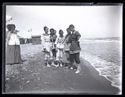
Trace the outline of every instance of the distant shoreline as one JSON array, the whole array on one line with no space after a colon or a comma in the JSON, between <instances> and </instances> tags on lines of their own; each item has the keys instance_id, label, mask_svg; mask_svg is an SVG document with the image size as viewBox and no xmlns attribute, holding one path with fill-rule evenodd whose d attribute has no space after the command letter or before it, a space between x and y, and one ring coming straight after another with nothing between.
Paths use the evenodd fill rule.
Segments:
<instances>
[{"instance_id":1,"label":"distant shoreline","mask_svg":"<svg viewBox=\"0 0 125 97\"><path fill-rule=\"evenodd\" d=\"M121 38L119 37L103 37L105 38L101 37L99 38L84 38L84 40L121 40Z\"/></svg>"}]
</instances>

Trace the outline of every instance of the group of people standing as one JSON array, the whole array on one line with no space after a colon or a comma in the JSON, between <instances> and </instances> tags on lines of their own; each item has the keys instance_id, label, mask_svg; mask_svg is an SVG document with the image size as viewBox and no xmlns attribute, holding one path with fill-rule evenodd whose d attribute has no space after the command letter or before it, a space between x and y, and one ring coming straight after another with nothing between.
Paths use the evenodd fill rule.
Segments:
<instances>
[{"instance_id":1,"label":"group of people standing","mask_svg":"<svg viewBox=\"0 0 125 97\"><path fill-rule=\"evenodd\" d=\"M56 30L52 28L50 30L50 34L49 32L49 28L45 26L44 29L44 34L42 36L42 40L44 56L45 64L48 66L46 67L51 67L51 65L56 66L54 67L62 66L60 67L65 66L66 66L71 69L75 69L75 73L79 73L81 69L80 62L80 52L81 50L79 40L81 36L79 32L75 30L75 28L73 24L72 24L65 30L67 31L67 35L65 37L64 34L63 30L60 29L59 31L59 35L57 38L56 31Z\"/></svg>"},{"instance_id":2,"label":"group of people standing","mask_svg":"<svg viewBox=\"0 0 125 97\"><path fill-rule=\"evenodd\" d=\"M81 36L79 32L75 30L75 28L73 24L72 24L66 29L67 33L65 37L64 34L63 30L60 29L59 31L59 35L57 38L57 33L55 29L51 28L49 31L49 28L45 26L44 28L44 32L42 36L42 40L44 56L45 64L48 66L46 67L51 67L51 65L56 66L54 67L62 66L60 67L64 66L75 70L75 73L79 73L81 69L80 64L80 52L81 50L79 40ZM6 33L6 64L19 64L23 62L25 60L22 60L21 56L20 45L20 41L18 36L15 24L8 24L7 27L8 31ZM49 32L50 30L50 34Z\"/></svg>"}]
</instances>

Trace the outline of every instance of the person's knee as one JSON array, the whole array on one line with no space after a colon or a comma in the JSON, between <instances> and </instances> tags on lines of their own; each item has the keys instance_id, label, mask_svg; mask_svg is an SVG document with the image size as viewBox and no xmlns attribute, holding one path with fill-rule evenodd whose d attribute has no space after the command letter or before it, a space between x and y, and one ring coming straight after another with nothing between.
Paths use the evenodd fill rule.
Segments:
<instances>
[{"instance_id":1,"label":"person's knee","mask_svg":"<svg viewBox=\"0 0 125 97\"><path fill-rule=\"evenodd\" d=\"M80 60L76 60L76 63L79 64L80 64Z\"/></svg>"}]
</instances>

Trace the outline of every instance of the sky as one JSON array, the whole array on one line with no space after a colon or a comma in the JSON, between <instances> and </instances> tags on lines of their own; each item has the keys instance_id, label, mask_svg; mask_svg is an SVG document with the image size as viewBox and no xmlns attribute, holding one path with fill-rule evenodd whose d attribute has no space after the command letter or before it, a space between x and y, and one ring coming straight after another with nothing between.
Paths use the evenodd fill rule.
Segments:
<instances>
[{"instance_id":1,"label":"sky","mask_svg":"<svg viewBox=\"0 0 125 97\"><path fill-rule=\"evenodd\" d=\"M44 34L43 27L46 26L50 29L50 28L54 28L57 32L58 35L58 33L61 28L64 32L65 35L66 33L66 27L67 29L69 25L72 24L74 25L76 30L80 32L82 37L85 38L107 37L121 37L122 35L122 5L108 6L48 6L28 5L7 5L6 8L6 15L7 19L11 17L11 20L6 22L8 25L8 23L12 23L16 24L16 29L19 30L19 35L22 37L29 38L33 35L41 35L43 32ZM33 30L29 31L27 31L31 29Z\"/></svg>"}]
</instances>

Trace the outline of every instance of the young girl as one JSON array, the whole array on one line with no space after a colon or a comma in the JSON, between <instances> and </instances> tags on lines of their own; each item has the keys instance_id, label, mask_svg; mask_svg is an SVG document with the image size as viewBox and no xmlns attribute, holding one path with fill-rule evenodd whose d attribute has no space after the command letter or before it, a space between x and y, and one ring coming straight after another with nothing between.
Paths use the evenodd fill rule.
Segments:
<instances>
[{"instance_id":1,"label":"young girl","mask_svg":"<svg viewBox=\"0 0 125 97\"><path fill-rule=\"evenodd\" d=\"M63 55L64 43L65 38L63 34L63 30L59 30L59 37L58 37L56 42L58 51L57 52L57 60L60 62L60 66L62 66L62 59Z\"/></svg>"},{"instance_id":2,"label":"young girl","mask_svg":"<svg viewBox=\"0 0 125 97\"><path fill-rule=\"evenodd\" d=\"M48 63L49 57L50 59L50 35L48 33L48 27L45 26L44 28L44 32L45 32L42 37L42 42L43 46L44 56L45 64L48 66L46 67L50 67L50 65Z\"/></svg>"}]
</instances>

